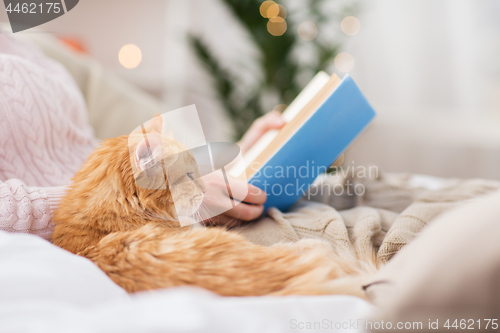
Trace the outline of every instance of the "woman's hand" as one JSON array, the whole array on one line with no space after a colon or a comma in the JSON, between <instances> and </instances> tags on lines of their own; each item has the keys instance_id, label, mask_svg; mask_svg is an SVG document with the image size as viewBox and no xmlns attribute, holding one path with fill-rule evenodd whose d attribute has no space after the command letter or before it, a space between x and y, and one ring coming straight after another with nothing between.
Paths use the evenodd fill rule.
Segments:
<instances>
[{"instance_id":1,"label":"woman's hand","mask_svg":"<svg viewBox=\"0 0 500 333\"><path fill-rule=\"evenodd\" d=\"M281 116L280 112L272 111L259 118L255 120L239 142L238 143L243 154L250 149L254 143L260 139L268 130L273 129L281 129L286 123Z\"/></svg>"},{"instance_id":2,"label":"woman's hand","mask_svg":"<svg viewBox=\"0 0 500 333\"><path fill-rule=\"evenodd\" d=\"M228 196L228 187L221 173L213 173L203 177L206 189L202 205L204 211L209 213L224 211L223 213L206 219L203 224L210 225L225 225L229 227L240 225L244 221L249 221L254 220L261 216L264 208L263 205L267 198L266 193L260 189L246 182L232 178L228 178L229 186L231 197Z\"/></svg>"},{"instance_id":3,"label":"woman's hand","mask_svg":"<svg viewBox=\"0 0 500 333\"><path fill-rule=\"evenodd\" d=\"M228 178L232 196L236 205L223 213L204 221L205 224L212 225L224 225L231 227L239 225L244 221L251 221L261 216L264 208L263 205L267 198L266 193L253 185L247 183L233 178ZM258 140L270 129L280 129L286 124L278 111L272 111L255 120L238 144L243 154L250 149L254 143ZM208 191L205 195L203 205L209 210L214 210L214 205L220 205L221 202L227 202L227 186L222 178L215 175L204 180L207 186Z\"/></svg>"},{"instance_id":4,"label":"woman's hand","mask_svg":"<svg viewBox=\"0 0 500 333\"><path fill-rule=\"evenodd\" d=\"M260 189L246 182L232 178L228 178L232 197L236 205L232 208L218 215L205 220L203 224L210 225L224 225L230 227L241 225L242 223L254 220L258 218L262 215L264 209L263 205L267 199L266 193ZM286 123L278 111L272 111L255 120L238 144L243 154L270 129L281 129ZM209 211L225 210L221 207L221 203L227 204L229 199L226 183L221 175L214 174L203 177L207 189L203 203L203 207ZM343 154L333 165L340 165L343 160Z\"/></svg>"}]
</instances>

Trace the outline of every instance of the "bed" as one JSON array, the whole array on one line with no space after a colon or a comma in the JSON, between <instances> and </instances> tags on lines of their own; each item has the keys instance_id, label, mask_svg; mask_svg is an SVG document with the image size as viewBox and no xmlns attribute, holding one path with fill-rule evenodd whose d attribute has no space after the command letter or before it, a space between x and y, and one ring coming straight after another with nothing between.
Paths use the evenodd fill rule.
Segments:
<instances>
[{"instance_id":1,"label":"bed","mask_svg":"<svg viewBox=\"0 0 500 333\"><path fill-rule=\"evenodd\" d=\"M374 283L367 288L368 295L377 306L359 298L348 296L231 297L221 297L201 289L183 287L139 293L130 295L114 283L96 266L88 260L63 250L36 236L25 234L13 234L0 231L0 332L295 332L299 331L314 332L365 332L366 321L387 320L400 321L435 316L441 320L455 314L472 315L482 318L500 308L493 292L499 290L496 275L500 266L500 251L496 245L500 232L498 221L500 192L496 191L483 198L462 200L463 190L449 192L459 200L459 207L439 217L414 241L395 256L374 278ZM435 191L447 186L443 179L424 176L411 176L404 181L415 188L424 188ZM486 182L493 189L500 187L497 182ZM459 184L470 186L479 182L472 180ZM451 230L455 235L449 238Z\"/></svg>"},{"instance_id":2,"label":"bed","mask_svg":"<svg viewBox=\"0 0 500 333\"><path fill-rule=\"evenodd\" d=\"M312 331L329 327L343 327L350 332L359 332L364 327L359 320L366 318L374 308L369 303L359 298L348 296L284 297L220 297L204 290L192 288L176 288L130 295L110 280L100 269L87 259L69 253L36 236L24 234L12 234L0 231L0 332L193 332L294 332L313 327Z\"/></svg>"}]
</instances>

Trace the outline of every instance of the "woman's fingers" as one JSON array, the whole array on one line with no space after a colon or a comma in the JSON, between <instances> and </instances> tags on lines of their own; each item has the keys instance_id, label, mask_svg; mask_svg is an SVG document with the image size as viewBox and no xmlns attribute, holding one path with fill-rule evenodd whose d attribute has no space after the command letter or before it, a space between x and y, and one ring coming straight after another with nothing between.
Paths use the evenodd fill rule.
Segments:
<instances>
[{"instance_id":1,"label":"woman's fingers","mask_svg":"<svg viewBox=\"0 0 500 333\"><path fill-rule=\"evenodd\" d=\"M256 205L261 205L265 203L267 199L267 196L265 192L253 185L249 184L247 184L248 189L248 193L244 199L244 202Z\"/></svg>"},{"instance_id":2,"label":"woman's fingers","mask_svg":"<svg viewBox=\"0 0 500 333\"><path fill-rule=\"evenodd\" d=\"M264 209L264 205L251 205L243 203L239 203L233 208L224 213L224 215L241 220L246 221L251 221L258 218L262 215Z\"/></svg>"},{"instance_id":3,"label":"woman's fingers","mask_svg":"<svg viewBox=\"0 0 500 333\"><path fill-rule=\"evenodd\" d=\"M245 152L266 132L271 129L279 129L283 127L286 123L281 116L279 112L275 111L271 111L265 115L255 120L251 126L238 144L243 152Z\"/></svg>"},{"instance_id":4,"label":"woman's fingers","mask_svg":"<svg viewBox=\"0 0 500 333\"><path fill-rule=\"evenodd\" d=\"M221 210L225 212L210 219L207 223L218 224L226 224L235 220L251 221L261 216L264 209L263 205L267 198L266 193L255 186L234 178L228 178L229 184L226 184L223 177L213 176L209 176L205 182L207 186L203 203L207 210L215 212ZM228 201L228 193L236 205L229 210L225 211L224 207Z\"/></svg>"},{"instance_id":5,"label":"woman's fingers","mask_svg":"<svg viewBox=\"0 0 500 333\"><path fill-rule=\"evenodd\" d=\"M271 111L257 120L256 123L260 128L262 131L262 129L266 131L269 129L278 129L284 126L286 123L279 112L275 111Z\"/></svg>"},{"instance_id":6,"label":"woman's fingers","mask_svg":"<svg viewBox=\"0 0 500 333\"><path fill-rule=\"evenodd\" d=\"M237 201L241 201L252 204L259 205L263 204L267 200L267 196L265 192L253 185L247 183L247 182L232 178L229 178L228 180L232 198Z\"/></svg>"}]
</instances>

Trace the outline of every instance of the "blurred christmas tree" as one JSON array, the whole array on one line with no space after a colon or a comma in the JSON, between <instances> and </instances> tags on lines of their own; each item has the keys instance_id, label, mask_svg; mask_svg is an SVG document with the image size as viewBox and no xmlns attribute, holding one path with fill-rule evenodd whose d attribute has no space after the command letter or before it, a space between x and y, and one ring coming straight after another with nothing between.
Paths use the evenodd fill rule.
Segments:
<instances>
[{"instance_id":1,"label":"blurred christmas tree","mask_svg":"<svg viewBox=\"0 0 500 333\"><path fill-rule=\"evenodd\" d=\"M336 32L340 30L340 23L343 18L357 12L357 4L352 1L347 5L345 1L335 0L308 0L302 1L292 0L279 2L255 0L220 0L226 3L247 30L261 54L259 65L263 73L259 83L252 91L242 92L238 87L238 80L218 60L199 36L190 36L191 44L200 60L214 79L216 90L234 126L235 139L239 139L255 119L274 108L282 111L295 97L315 74L321 70L331 70L332 63L340 48L341 40ZM264 105L263 96L270 93L274 94L280 102L277 107ZM298 61L297 52L305 48L314 57L305 63Z\"/></svg>"}]
</instances>

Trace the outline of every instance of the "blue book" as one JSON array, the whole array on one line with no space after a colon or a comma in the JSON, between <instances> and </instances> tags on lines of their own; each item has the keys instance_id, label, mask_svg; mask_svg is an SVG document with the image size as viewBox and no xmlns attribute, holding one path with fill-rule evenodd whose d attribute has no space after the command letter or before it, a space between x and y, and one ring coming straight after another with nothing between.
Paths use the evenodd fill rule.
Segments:
<instances>
[{"instance_id":1,"label":"blue book","mask_svg":"<svg viewBox=\"0 0 500 333\"><path fill-rule=\"evenodd\" d=\"M243 179L263 190L267 193L268 198L264 208L275 207L286 212L300 197L304 195L317 176L325 172L353 141L368 125L374 119L375 113L351 77L347 73L341 81L334 73L331 77L320 71L285 111L282 115L288 123L279 131L271 131L267 133L243 156L245 166L234 167L229 171L230 175Z\"/></svg>"}]
</instances>

